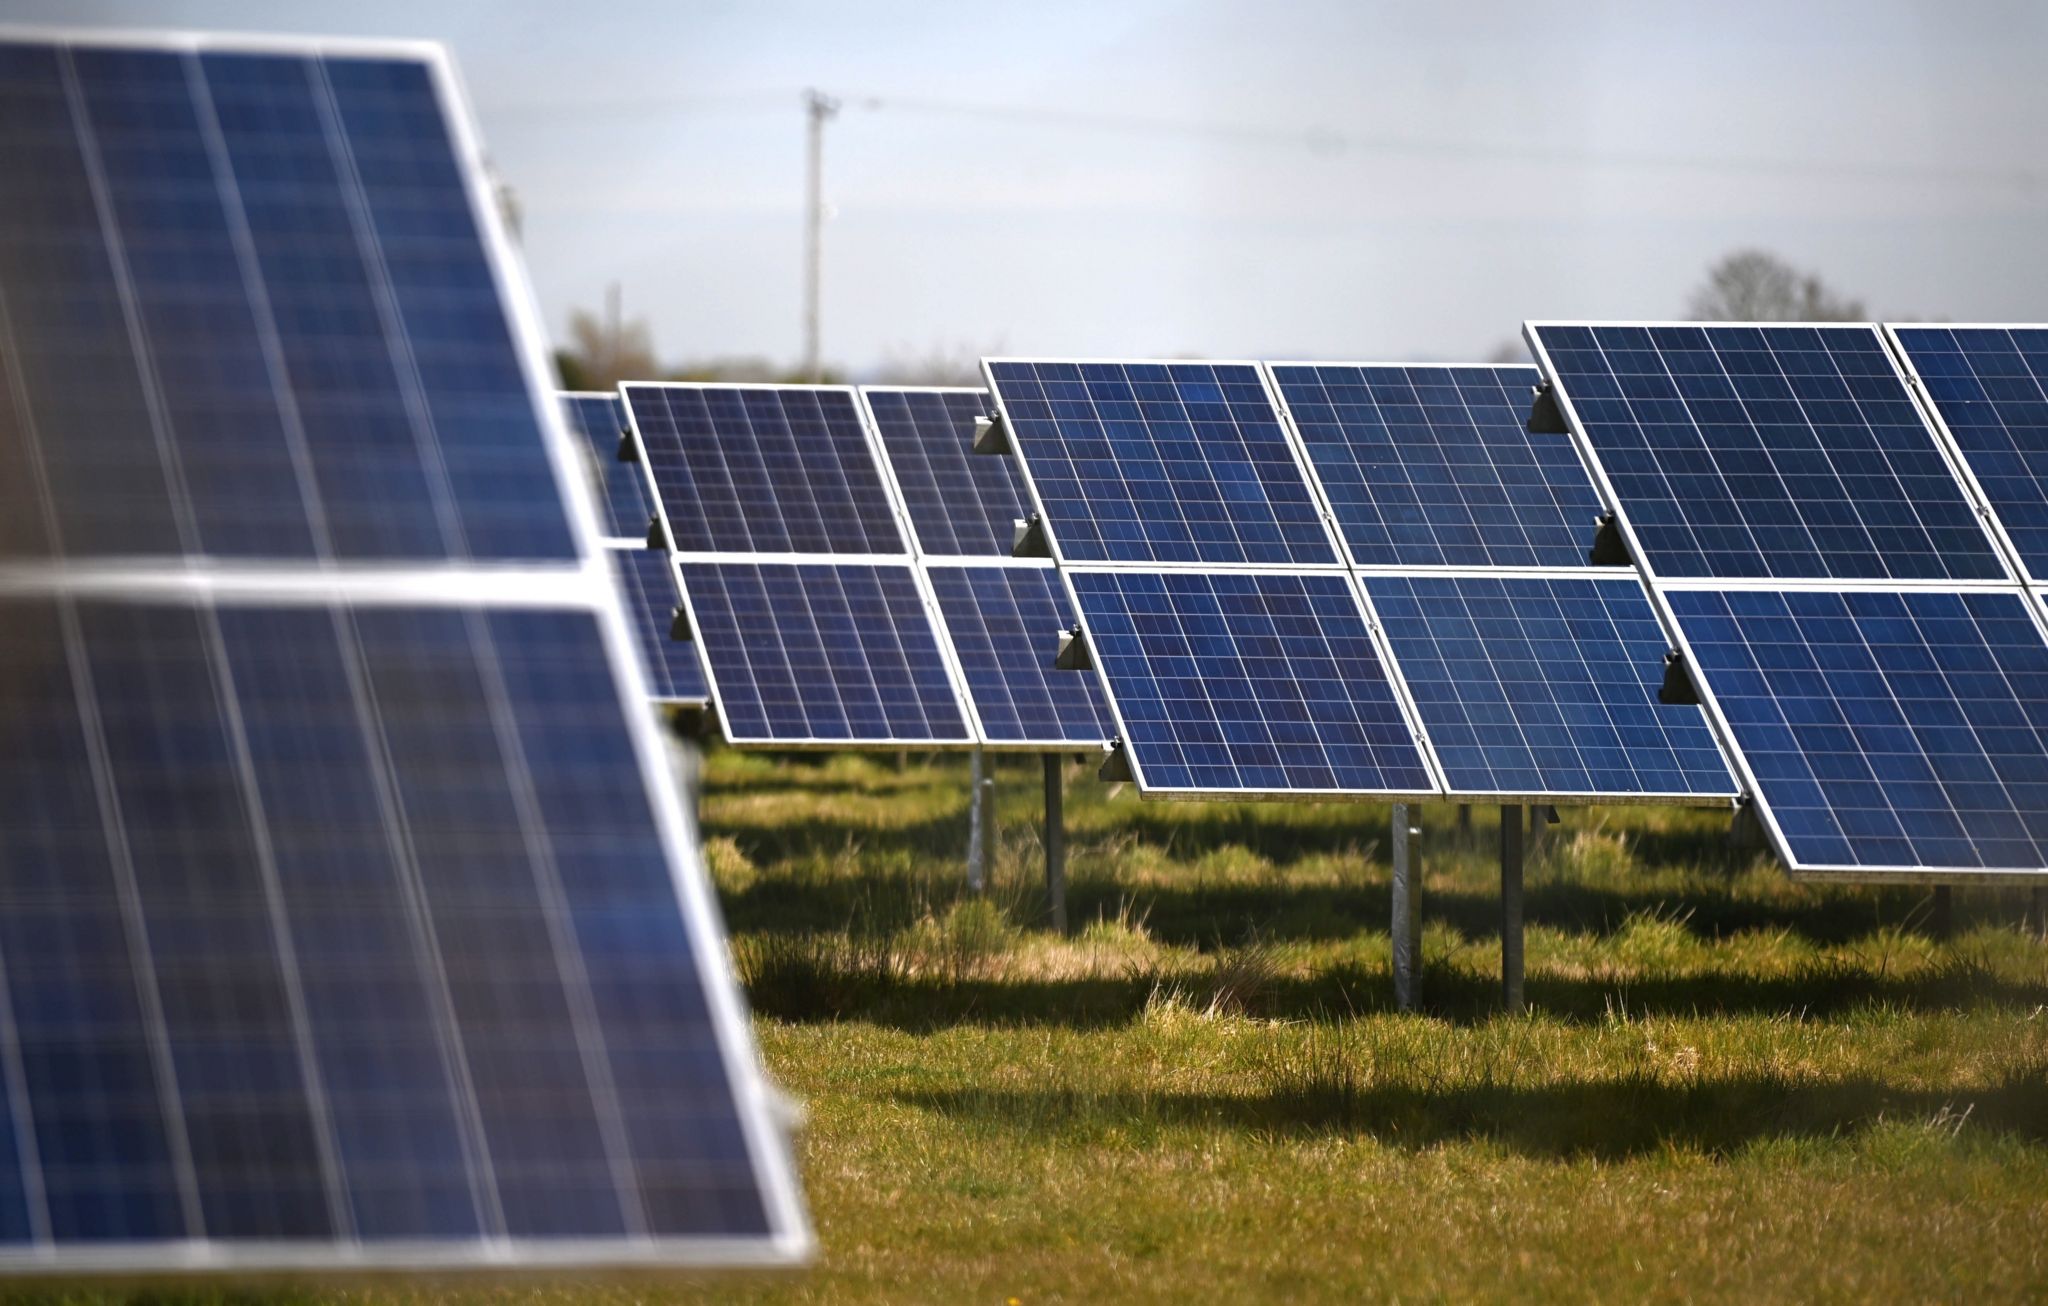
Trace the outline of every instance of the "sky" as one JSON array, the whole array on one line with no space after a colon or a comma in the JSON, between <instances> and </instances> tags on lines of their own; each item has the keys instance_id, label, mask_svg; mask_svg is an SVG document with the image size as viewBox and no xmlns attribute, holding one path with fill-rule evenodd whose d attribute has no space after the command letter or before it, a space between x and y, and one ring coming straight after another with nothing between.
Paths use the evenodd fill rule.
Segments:
<instances>
[{"instance_id":1,"label":"sky","mask_svg":"<svg viewBox=\"0 0 2048 1306\"><path fill-rule=\"evenodd\" d=\"M626 318L645 318L665 362L751 355L793 363L801 354L805 87L838 96L844 108L826 128L823 355L857 376L900 360L1000 353L1070 356L1394 360L1484 359L1514 344L1524 318L1679 318L1711 262L1738 247L1768 248L1888 318L2043 321L2048 314L2048 9L2032 3L1545 3L1406 4L1181 0L956 4L479 0L0 0L0 16L22 22L429 37L452 47L496 168L521 205L525 258L552 331L620 285Z\"/></svg>"}]
</instances>

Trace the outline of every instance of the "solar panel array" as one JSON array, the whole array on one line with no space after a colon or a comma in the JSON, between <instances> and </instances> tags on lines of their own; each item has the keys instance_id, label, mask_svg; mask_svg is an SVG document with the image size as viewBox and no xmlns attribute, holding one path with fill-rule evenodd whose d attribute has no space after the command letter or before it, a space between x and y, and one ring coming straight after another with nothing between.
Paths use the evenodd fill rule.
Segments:
<instances>
[{"instance_id":1,"label":"solar panel array","mask_svg":"<svg viewBox=\"0 0 2048 1306\"><path fill-rule=\"evenodd\" d=\"M2048 734L2048 647L2038 611L2000 551L2008 543L2021 558L2038 498L2027 490L2031 376L2024 329L1532 323L1526 331L1571 426L1614 491L1621 526L1677 634L1693 680L1739 762L1766 828L1792 871L1874 879L2048 872ZM1924 416L1908 382L1920 384L1940 429Z\"/></svg>"},{"instance_id":2,"label":"solar panel array","mask_svg":"<svg viewBox=\"0 0 2048 1306\"><path fill-rule=\"evenodd\" d=\"M1639 581L1601 576L1586 565L1599 498L1568 437L1531 435L1522 428L1534 369L1340 364L1269 364L1271 423L1254 413L1242 387L1228 429L1215 422L1184 437L1172 452L1201 505L1212 501L1209 485L1190 469L1213 468L1212 482L1229 485L1242 432L1276 427L1294 492L1273 454L1260 473L1250 521L1264 525L1263 504L1303 504L1320 519L1326 503L1346 553L1303 551L1316 560L1270 571L1228 571L1209 561L1117 570L1077 563L1067 541L1076 528L1092 550L1113 495L1047 497L1039 464L1049 446L1060 485L1077 448L1128 419L1115 386L1122 377L1200 384L1239 365L1059 364L998 359L985 365L1081 613L1137 780L1145 792L1454 794L1463 797L1730 801L1736 788L1699 711L1657 702L1665 642ZM1152 520L1173 521L1172 502L1149 510ZM1023 416L1008 405L1019 385Z\"/></svg>"},{"instance_id":3,"label":"solar panel array","mask_svg":"<svg viewBox=\"0 0 2048 1306\"><path fill-rule=\"evenodd\" d=\"M655 485L658 537L669 540L682 584L685 610L726 740L737 744L767 746L969 746L976 739L923 590L858 397L851 387L627 383L620 387L636 452Z\"/></svg>"},{"instance_id":4,"label":"solar panel array","mask_svg":"<svg viewBox=\"0 0 2048 1306\"><path fill-rule=\"evenodd\" d=\"M420 46L0 38L0 493L9 574L0 590L0 1264L5 1271L792 1260L809 1237L690 836L652 731L617 603L579 543L584 500L564 490L573 455L547 411L541 346L440 52Z\"/></svg>"},{"instance_id":5,"label":"solar panel array","mask_svg":"<svg viewBox=\"0 0 2048 1306\"><path fill-rule=\"evenodd\" d=\"M1100 747L1114 731L1095 679L1058 671L1051 666L1057 635L1075 622L1073 606L1048 561L1011 556L1012 529L1029 511L1020 472L1013 461L972 454L975 422L990 410L988 392L974 389L864 387L861 393L875 424L886 471L903 502L925 582L929 587L981 741L988 748L1047 750Z\"/></svg>"},{"instance_id":6,"label":"solar panel array","mask_svg":"<svg viewBox=\"0 0 2048 1306\"><path fill-rule=\"evenodd\" d=\"M565 421L574 436L599 507L601 541L616 590L630 620L653 702L698 707L709 703L708 683L694 642L673 637L672 620L682 600L673 562L666 550L649 550L647 536L656 514L648 476L637 458L620 459L621 440L630 440L623 404L615 393L563 392L559 396Z\"/></svg>"}]
</instances>

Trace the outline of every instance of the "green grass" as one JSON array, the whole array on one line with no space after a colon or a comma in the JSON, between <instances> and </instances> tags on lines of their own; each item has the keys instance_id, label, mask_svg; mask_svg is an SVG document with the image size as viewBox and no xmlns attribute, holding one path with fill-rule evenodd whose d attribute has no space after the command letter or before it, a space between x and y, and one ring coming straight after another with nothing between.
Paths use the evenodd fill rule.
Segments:
<instances>
[{"instance_id":1,"label":"green grass","mask_svg":"<svg viewBox=\"0 0 2048 1306\"><path fill-rule=\"evenodd\" d=\"M1459 844L1448 808L1429 811L1422 1015L1392 1013L1384 807L1141 803L1074 770L1068 793L1072 934L1054 939L1042 924L1036 759L1003 765L1003 862L985 902L964 895L965 767L848 757L782 760L720 752L708 764L704 819L715 871L769 1066L809 1110L799 1149L823 1255L805 1275L716 1285L741 1301L1060 1301L1278 1298L2039 1299L2048 1288L2048 950L2022 933L2016 895L1959 892L1954 938L1928 938L1925 890L1794 886L1758 851L1729 845L1727 815L1643 808L1567 812L1532 859L1527 883L1527 1017L1500 1017L1494 811L1478 810L1471 844Z\"/></svg>"},{"instance_id":2,"label":"green grass","mask_svg":"<svg viewBox=\"0 0 2048 1306\"><path fill-rule=\"evenodd\" d=\"M1479 809L1470 846L1457 843L1448 808L1428 812L1423 1014L1392 1013L1384 807L1141 803L1075 768L1068 788L1072 933L1056 939L1042 925L1037 759L1002 764L1002 864L986 900L964 894L965 763L837 756L783 759L718 751L708 760L703 814L709 856L769 1067L808 1113L797 1145L822 1254L807 1272L762 1276L381 1282L347 1293L383 1301L455 1294L515 1301L1023 1302L1429 1299L1954 1301L2039 1300L2048 1295L2048 950L2019 929L2017 896L1959 892L1954 938L1927 938L1925 890L1798 887L1755 850L1729 846L1726 815L1655 809L1568 812L1531 859L1527 888L1527 1017L1500 1017L1494 812Z\"/></svg>"}]
</instances>

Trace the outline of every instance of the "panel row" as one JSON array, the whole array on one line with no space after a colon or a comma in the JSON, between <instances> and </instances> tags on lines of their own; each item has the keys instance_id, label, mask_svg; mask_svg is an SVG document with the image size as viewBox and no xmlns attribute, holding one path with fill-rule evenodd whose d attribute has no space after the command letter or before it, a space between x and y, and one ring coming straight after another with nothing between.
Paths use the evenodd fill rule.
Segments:
<instances>
[{"instance_id":1,"label":"panel row","mask_svg":"<svg viewBox=\"0 0 2048 1306\"><path fill-rule=\"evenodd\" d=\"M11 1245L229 1240L358 1244L428 1239L471 1257L490 1239L634 1241L767 1235L770 1219L686 921L594 616L586 611L389 607L209 607L133 602L7 599L0 610L0 1069L0 1241Z\"/></svg>"}]
</instances>

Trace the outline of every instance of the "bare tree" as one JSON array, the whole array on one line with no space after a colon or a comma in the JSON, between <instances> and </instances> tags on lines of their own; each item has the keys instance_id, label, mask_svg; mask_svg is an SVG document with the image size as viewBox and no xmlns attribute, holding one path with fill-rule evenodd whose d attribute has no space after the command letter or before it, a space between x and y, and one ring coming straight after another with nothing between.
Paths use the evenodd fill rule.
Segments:
<instances>
[{"instance_id":1,"label":"bare tree","mask_svg":"<svg viewBox=\"0 0 2048 1306\"><path fill-rule=\"evenodd\" d=\"M1746 249L1726 255L1708 270L1706 282L1693 294L1687 311L1696 320L1743 321L1853 321L1865 319L1866 311L1862 301L1839 296L1815 274L1797 269L1764 250Z\"/></svg>"},{"instance_id":2,"label":"bare tree","mask_svg":"<svg viewBox=\"0 0 2048 1306\"><path fill-rule=\"evenodd\" d=\"M1508 339L1499 343L1489 355L1486 361L1492 364L1529 364L1531 359L1526 346L1520 339Z\"/></svg>"}]
</instances>

